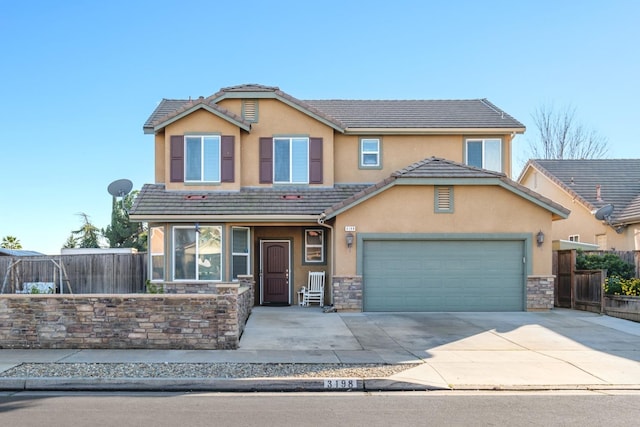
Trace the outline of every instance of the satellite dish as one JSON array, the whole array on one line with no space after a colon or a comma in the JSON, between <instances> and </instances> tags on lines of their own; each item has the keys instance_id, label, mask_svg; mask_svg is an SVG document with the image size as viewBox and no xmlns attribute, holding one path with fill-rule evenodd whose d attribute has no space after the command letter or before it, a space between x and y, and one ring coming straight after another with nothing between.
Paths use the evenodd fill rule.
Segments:
<instances>
[{"instance_id":1,"label":"satellite dish","mask_svg":"<svg viewBox=\"0 0 640 427\"><path fill-rule=\"evenodd\" d=\"M595 212L595 217L599 220L604 220L608 222L609 222L611 214L612 214L614 209L614 205L610 204L606 204L600 208Z\"/></svg>"},{"instance_id":2,"label":"satellite dish","mask_svg":"<svg viewBox=\"0 0 640 427\"><path fill-rule=\"evenodd\" d=\"M114 197L123 197L127 195L131 190L134 184L130 180L126 179L119 179L109 184L108 188L108 192Z\"/></svg>"}]
</instances>

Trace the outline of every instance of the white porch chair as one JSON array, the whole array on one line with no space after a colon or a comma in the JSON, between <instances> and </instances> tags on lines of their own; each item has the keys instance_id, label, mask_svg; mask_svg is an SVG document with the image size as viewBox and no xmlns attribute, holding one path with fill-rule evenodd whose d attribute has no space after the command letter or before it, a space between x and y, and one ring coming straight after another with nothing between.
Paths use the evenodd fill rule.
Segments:
<instances>
[{"instance_id":1,"label":"white porch chair","mask_svg":"<svg viewBox=\"0 0 640 427\"><path fill-rule=\"evenodd\" d=\"M309 272L307 285L304 289L303 294L303 306L307 306L312 303L318 303L321 308L324 304L324 292L325 272L323 271L321 272Z\"/></svg>"}]
</instances>

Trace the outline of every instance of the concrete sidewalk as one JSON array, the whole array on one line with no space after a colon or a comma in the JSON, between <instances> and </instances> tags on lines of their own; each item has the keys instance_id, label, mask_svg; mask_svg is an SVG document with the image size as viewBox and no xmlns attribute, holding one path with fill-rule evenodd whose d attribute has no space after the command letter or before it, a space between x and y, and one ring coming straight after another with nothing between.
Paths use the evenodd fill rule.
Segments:
<instances>
[{"instance_id":1,"label":"concrete sidewalk","mask_svg":"<svg viewBox=\"0 0 640 427\"><path fill-rule=\"evenodd\" d=\"M323 313L318 307L255 307L237 350L190 351L178 350L0 350L0 373L23 363L248 363L353 364L366 363L407 364L409 369L386 378L349 378L337 385L357 390L426 390L449 389L459 390L640 389L640 324L597 314L558 309L549 312L517 313ZM0 390L203 390L240 391L257 390L280 391L323 390L335 387L337 378L264 378L238 379L195 378L14 378L0 378Z\"/></svg>"}]
</instances>

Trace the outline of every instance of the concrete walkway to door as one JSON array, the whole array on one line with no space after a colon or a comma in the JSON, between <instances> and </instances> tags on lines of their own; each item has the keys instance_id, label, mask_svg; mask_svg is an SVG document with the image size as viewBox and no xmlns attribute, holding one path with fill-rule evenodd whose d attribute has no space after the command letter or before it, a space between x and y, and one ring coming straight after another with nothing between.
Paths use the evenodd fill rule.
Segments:
<instances>
[{"instance_id":1,"label":"concrete walkway to door","mask_svg":"<svg viewBox=\"0 0 640 427\"><path fill-rule=\"evenodd\" d=\"M389 378L394 381L457 389L544 388L620 388L640 390L640 323L585 312L557 309L547 312L470 313L323 313L319 307L255 307L236 353L243 360L254 358L273 363L403 363L419 365Z\"/></svg>"}]
</instances>

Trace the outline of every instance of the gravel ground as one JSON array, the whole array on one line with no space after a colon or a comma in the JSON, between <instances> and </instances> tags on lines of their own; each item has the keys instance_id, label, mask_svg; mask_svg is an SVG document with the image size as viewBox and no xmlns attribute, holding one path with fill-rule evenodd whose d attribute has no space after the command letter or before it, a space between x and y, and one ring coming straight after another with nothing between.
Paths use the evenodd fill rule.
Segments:
<instances>
[{"instance_id":1,"label":"gravel ground","mask_svg":"<svg viewBox=\"0 0 640 427\"><path fill-rule=\"evenodd\" d=\"M277 363L264 364L260 363L24 363L1 373L0 377L25 378L57 377L62 378L277 378L384 378L412 368L419 365L413 364L387 365L383 364L311 364Z\"/></svg>"}]
</instances>

